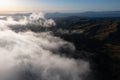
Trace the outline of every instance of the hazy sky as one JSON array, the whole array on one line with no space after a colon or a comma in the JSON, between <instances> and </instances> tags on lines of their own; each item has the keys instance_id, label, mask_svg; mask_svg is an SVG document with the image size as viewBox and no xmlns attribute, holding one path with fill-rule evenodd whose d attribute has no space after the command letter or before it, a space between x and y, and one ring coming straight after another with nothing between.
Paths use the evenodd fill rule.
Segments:
<instances>
[{"instance_id":1,"label":"hazy sky","mask_svg":"<svg viewBox=\"0 0 120 80\"><path fill-rule=\"evenodd\" d=\"M56 11L63 12L61 11L66 12L75 12L90 11L111 11L120 10L120 0L0 0L0 12L4 12L8 11L6 12L13 11L51 11L51 12L53 11L58 12Z\"/></svg>"}]
</instances>

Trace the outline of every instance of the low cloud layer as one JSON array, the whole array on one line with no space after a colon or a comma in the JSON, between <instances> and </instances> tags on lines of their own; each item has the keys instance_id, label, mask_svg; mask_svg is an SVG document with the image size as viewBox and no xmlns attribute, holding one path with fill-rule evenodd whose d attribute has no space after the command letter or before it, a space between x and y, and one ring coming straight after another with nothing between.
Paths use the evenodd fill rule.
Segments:
<instances>
[{"instance_id":1,"label":"low cloud layer","mask_svg":"<svg viewBox=\"0 0 120 80\"><path fill-rule=\"evenodd\" d=\"M49 32L42 32L36 33L28 30L24 32L16 32L10 28L13 27L20 27L17 25L21 25L20 29L21 28L25 26L29 26L29 24L33 26L39 25L39 27L51 27L55 25L55 24L54 20L50 19L46 19L42 13L33 13L28 17L24 16L24 18L19 20L14 20L14 18L12 17L7 17L5 20L1 19L0 22L0 68L0 80L83 80L84 76L88 75L89 71L90 71L89 67L89 63L80 59L78 60L77 60L70 58L64 57L57 54L60 54L67 53L67 54L76 52L75 51L75 48L73 44L63 40L59 38L54 36ZM64 50L66 51L61 51Z\"/></svg>"},{"instance_id":2,"label":"low cloud layer","mask_svg":"<svg viewBox=\"0 0 120 80\"><path fill-rule=\"evenodd\" d=\"M24 15L20 16L13 16L15 15L10 16L1 16L0 18L2 17L2 19L0 19L0 24L1 25L0 29L4 29L1 27L6 27L12 29L21 29L19 28L24 29L29 29L31 26L33 28L37 26L38 27L39 25L39 29L41 27L52 27L56 25L55 21L52 19L47 19L45 18L43 13L32 13L28 16L22 16Z\"/></svg>"}]
</instances>

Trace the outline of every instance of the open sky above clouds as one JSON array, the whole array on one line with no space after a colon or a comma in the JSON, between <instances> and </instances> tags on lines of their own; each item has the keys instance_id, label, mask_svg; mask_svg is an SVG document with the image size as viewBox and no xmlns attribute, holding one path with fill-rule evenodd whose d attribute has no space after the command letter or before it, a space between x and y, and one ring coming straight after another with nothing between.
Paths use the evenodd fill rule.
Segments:
<instances>
[{"instance_id":1,"label":"open sky above clouds","mask_svg":"<svg viewBox=\"0 0 120 80\"><path fill-rule=\"evenodd\" d=\"M120 0L0 0L0 12L5 12L16 11L14 12L21 11L48 11L52 12L53 11L57 12L57 11L61 12L59 11L66 12L75 12L90 11L111 11L120 10Z\"/></svg>"}]
</instances>

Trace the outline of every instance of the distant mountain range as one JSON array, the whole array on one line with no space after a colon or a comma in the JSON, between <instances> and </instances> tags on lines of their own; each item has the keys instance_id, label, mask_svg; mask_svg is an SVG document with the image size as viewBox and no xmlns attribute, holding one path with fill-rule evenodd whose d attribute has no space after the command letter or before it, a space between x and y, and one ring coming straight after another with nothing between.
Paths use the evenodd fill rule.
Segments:
<instances>
[{"instance_id":1,"label":"distant mountain range","mask_svg":"<svg viewBox=\"0 0 120 80\"><path fill-rule=\"evenodd\" d=\"M47 13L44 15L48 18L53 18L66 17L74 16L83 17L120 17L120 11L87 11L87 12L73 13L65 13L59 12L51 13ZM32 13L19 13L11 14L7 13L9 14L0 14L0 16L28 16Z\"/></svg>"},{"instance_id":2,"label":"distant mountain range","mask_svg":"<svg viewBox=\"0 0 120 80\"><path fill-rule=\"evenodd\" d=\"M86 17L120 17L120 11L88 11L88 12L74 13L57 13L59 12L53 13L48 13L47 12L46 17L66 17L73 16Z\"/></svg>"}]
</instances>

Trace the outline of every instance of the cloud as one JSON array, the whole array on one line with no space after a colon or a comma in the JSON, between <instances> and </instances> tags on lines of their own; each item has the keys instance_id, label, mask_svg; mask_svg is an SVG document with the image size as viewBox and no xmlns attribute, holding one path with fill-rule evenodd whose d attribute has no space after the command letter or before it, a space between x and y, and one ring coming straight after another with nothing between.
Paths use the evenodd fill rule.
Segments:
<instances>
[{"instance_id":1,"label":"cloud","mask_svg":"<svg viewBox=\"0 0 120 80\"><path fill-rule=\"evenodd\" d=\"M17 27L16 25L23 25L20 27L24 27L24 25L28 26L29 24L34 24L33 26L33 28L36 24L33 23L37 23L42 27L46 27L46 23L48 28L49 27L54 24L53 23L47 24L49 23L49 19L45 19L43 15L41 13L37 16L36 14L38 13L35 13L30 16L23 19L17 21L12 17L7 18L7 20L0 20L0 52L0 67L1 65L0 72L0 80L83 80L84 76L87 75L90 70L89 66L89 62L79 59L80 60L76 60L72 58L68 58L63 56L57 55L59 54L66 53L75 52L75 48L73 44L63 40L59 38L54 36L48 32L41 32L37 33L27 30L29 31L21 32L16 32L10 28L11 25ZM62 50L66 49L65 50L67 51L60 51ZM43 24L40 23L43 22Z\"/></svg>"},{"instance_id":2,"label":"cloud","mask_svg":"<svg viewBox=\"0 0 120 80\"><path fill-rule=\"evenodd\" d=\"M12 16L9 16L5 17L5 15L4 18L6 18L5 20L3 19L2 19L0 21L0 24L3 25L7 26L8 28L17 29L21 28L24 29L26 28L29 29L29 26L33 27L37 26L37 28L44 27L51 27L56 25L55 21L52 19L47 19L45 18L43 13L39 12L41 13L33 13L29 15L31 16L20 16L20 19L18 16L17 18L13 16L15 15ZM3 17L2 15L1 17L3 18Z\"/></svg>"}]
</instances>

